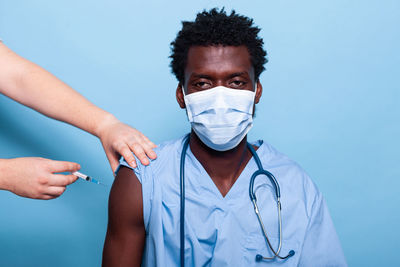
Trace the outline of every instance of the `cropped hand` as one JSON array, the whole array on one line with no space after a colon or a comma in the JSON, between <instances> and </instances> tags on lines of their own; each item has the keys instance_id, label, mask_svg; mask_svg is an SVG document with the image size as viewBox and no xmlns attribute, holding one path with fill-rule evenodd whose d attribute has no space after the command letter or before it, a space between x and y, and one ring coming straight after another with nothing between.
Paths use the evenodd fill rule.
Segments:
<instances>
[{"instance_id":1,"label":"cropped hand","mask_svg":"<svg viewBox=\"0 0 400 267\"><path fill-rule=\"evenodd\" d=\"M58 197L66 190L66 186L76 181L77 177L73 175L69 175L57 174L61 172L73 172L79 170L80 168L79 164L70 162L58 161L41 158L28 157L26 158L1 159L0 164L0 188L10 191L20 196L29 198L40 199L52 199Z\"/></svg>"},{"instance_id":2,"label":"cropped hand","mask_svg":"<svg viewBox=\"0 0 400 267\"><path fill-rule=\"evenodd\" d=\"M150 162L148 158L153 159L157 157L153 149L157 146L140 132L126 124L116 121L103 127L98 136L100 139L110 164L113 172L114 172L119 165L119 160L120 156L124 157L130 166L134 168L136 167L136 162L132 152L133 152L143 165L148 165Z\"/></svg>"}]
</instances>

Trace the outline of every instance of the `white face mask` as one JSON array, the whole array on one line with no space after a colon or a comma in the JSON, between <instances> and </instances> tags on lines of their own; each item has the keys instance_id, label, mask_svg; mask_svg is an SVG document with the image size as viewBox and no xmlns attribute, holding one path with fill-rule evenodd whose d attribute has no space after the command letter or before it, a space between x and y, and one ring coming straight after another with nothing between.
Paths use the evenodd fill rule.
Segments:
<instances>
[{"instance_id":1,"label":"white face mask","mask_svg":"<svg viewBox=\"0 0 400 267\"><path fill-rule=\"evenodd\" d=\"M252 115L255 96L255 92L247 90L231 89L223 86L219 86L214 88L186 95L182 87L188 118L194 131L204 144L213 149L219 151L227 151L237 146L242 140L251 128L253 124Z\"/></svg>"}]
</instances>

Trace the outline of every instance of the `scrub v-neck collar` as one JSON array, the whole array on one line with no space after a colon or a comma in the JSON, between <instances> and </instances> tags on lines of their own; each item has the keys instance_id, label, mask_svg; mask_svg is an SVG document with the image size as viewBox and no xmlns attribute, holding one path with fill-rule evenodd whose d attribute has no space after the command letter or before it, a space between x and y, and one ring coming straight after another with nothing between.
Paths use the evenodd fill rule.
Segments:
<instances>
[{"instance_id":1,"label":"scrub v-neck collar","mask_svg":"<svg viewBox=\"0 0 400 267\"><path fill-rule=\"evenodd\" d=\"M191 150L189 144L187 151L187 155L191 160L195 166L192 166L199 171L199 175L195 175L196 181L202 186L212 191L216 195L218 199L222 200L227 201L231 200L243 195L243 193L247 193L248 188L248 184L252 173L258 169L258 168L253 155L247 163L245 167L239 175L239 176L234 183L225 196L223 196L214 182L203 166L194 155ZM262 155L264 148L264 143L261 139L250 143L259 147L256 151L257 155Z\"/></svg>"}]
</instances>

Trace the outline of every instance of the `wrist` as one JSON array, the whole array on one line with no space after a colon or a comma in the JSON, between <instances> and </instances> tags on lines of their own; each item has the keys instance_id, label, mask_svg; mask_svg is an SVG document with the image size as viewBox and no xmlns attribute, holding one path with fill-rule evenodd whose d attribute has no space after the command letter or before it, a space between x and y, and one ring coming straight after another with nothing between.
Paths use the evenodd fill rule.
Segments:
<instances>
[{"instance_id":1,"label":"wrist","mask_svg":"<svg viewBox=\"0 0 400 267\"><path fill-rule=\"evenodd\" d=\"M8 165L10 164L10 160L12 159L0 159L0 190L9 190L9 180L8 182L9 172Z\"/></svg>"},{"instance_id":2,"label":"wrist","mask_svg":"<svg viewBox=\"0 0 400 267\"><path fill-rule=\"evenodd\" d=\"M94 135L101 139L102 136L105 129L106 129L111 125L118 123L119 123L119 121L115 116L110 113L106 113L96 126L95 128Z\"/></svg>"}]
</instances>

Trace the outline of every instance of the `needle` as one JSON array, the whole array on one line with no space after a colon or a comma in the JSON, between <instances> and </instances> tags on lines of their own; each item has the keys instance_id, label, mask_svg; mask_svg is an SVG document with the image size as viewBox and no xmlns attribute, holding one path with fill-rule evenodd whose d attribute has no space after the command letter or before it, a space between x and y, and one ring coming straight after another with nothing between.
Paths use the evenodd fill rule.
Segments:
<instances>
[{"instance_id":1,"label":"needle","mask_svg":"<svg viewBox=\"0 0 400 267\"><path fill-rule=\"evenodd\" d=\"M104 184L99 181L95 179L90 177L90 176L84 174L76 171L77 172L73 172L72 174L86 181L105 186L105 184Z\"/></svg>"}]
</instances>

